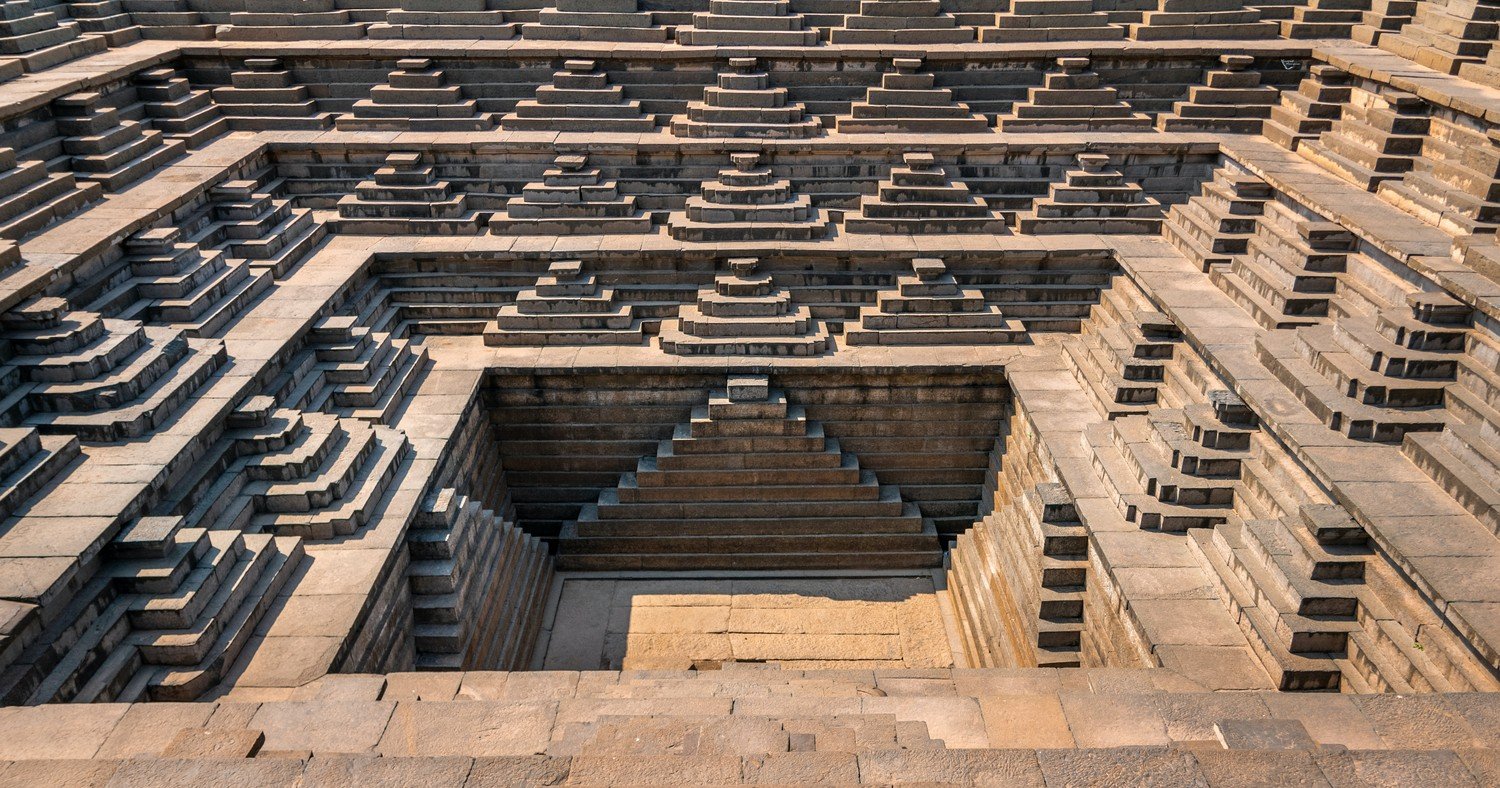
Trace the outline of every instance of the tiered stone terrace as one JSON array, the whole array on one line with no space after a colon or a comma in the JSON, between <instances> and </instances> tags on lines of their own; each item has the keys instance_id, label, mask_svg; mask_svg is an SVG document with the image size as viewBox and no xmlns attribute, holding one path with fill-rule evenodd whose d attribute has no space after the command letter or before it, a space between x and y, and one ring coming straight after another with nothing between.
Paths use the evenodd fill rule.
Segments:
<instances>
[{"instance_id":1,"label":"tiered stone terrace","mask_svg":"<svg viewBox=\"0 0 1500 788\"><path fill-rule=\"evenodd\" d=\"M0 785L576 784L1495 785L1500 777L1500 50L1494 1L974 0L266 0L0 1L0 703Z\"/></svg>"}]
</instances>

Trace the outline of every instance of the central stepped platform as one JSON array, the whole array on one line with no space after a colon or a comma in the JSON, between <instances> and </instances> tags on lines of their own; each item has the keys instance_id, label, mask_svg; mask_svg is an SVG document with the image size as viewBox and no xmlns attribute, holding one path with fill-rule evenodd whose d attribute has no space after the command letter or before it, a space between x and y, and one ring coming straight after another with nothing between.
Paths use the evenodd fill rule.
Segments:
<instances>
[{"instance_id":1,"label":"central stepped platform","mask_svg":"<svg viewBox=\"0 0 1500 788\"><path fill-rule=\"evenodd\" d=\"M771 390L765 376L731 376L725 389L716 391L649 457L564 527L558 540L559 569L794 569L934 567L940 562L935 527L892 487L880 485L873 472L866 471L797 406L788 404L785 393Z\"/></svg>"}]
</instances>

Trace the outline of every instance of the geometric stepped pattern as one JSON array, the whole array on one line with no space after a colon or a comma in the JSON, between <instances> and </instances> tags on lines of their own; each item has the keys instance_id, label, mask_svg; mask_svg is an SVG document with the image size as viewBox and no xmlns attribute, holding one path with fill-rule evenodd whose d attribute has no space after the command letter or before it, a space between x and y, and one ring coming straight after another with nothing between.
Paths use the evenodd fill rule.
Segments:
<instances>
[{"instance_id":1,"label":"geometric stepped pattern","mask_svg":"<svg viewBox=\"0 0 1500 788\"><path fill-rule=\"evenodd\" d=\"M632 0L347 0L10 2L0 6L0 697L0 782L19 784L1132 784L1493 784L1500 684L1500 49L1494 0L1012 0L716 0L699 6Z\"/></svg>"}]
</instances>

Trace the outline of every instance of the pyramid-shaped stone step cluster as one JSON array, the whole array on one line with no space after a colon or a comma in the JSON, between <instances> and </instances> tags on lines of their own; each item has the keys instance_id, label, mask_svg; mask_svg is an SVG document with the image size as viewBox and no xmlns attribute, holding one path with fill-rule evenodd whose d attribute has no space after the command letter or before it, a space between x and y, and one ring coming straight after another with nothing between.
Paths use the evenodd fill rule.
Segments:
<instances>
[{"instance_id":1,"label":"pyramid-shaped stone step cluster","mask_svg":"<svg viewBox=\"0 0 1500 788\"><path fill-rule=\"evenodd\" d=\"M882 75L881 86L868 89L865 101L853 103L849 116L837 118L837 131L841 133L981 133L989 131L989 121L983 116L972 112L968 105L954 101L952 90L935 87L935 74L922 73L923 61L919 58L894 58L892 62L892 70Z\"/></svg>"},{"instance_id":2,"label":"pyramid-shaped stone step cluster","mask_svg":"<svg viewBox=\"0 0 1500 788\"><path fill-rule=\"evenodd\" d=\"M1141 297L1117 286L1101 292L1100 300L1076 341L1066 342L1064 359L1074 376L1092 395L1097 406L1109 417L1146 413L1157 401L1157 394L1165 376L1164 367L1173 357L1176 344L1181 341L1181 332L1169 318L1157 311Z\"/></svg>"},{"instance_id":3,"label":"pyramid-shaped stone step cluster","mask_svg":"<svg viewBox=\"0 0 1500 788\"><path fill-rule=\"evenodd\" d=\"M1372 319L1356 314L1342 316L1333 323L1267 333L1257 340L1258 356L1268 369L1331 429L1358 440L1400 442L1406 433L1441 430L1450 418L1444 410L1447 392L1459 375L1469 328L1471 309L1445 293L1411 293L1407 310L1386 309Z\"/></svg>"},{"instance_id":4,"label":"pyramid-shaped stone step cluster","mask_svg":"<svg viewBox=\"0 0 1500 788\"><path fill-rule=\"evenodd\" d=\"M504 40L515 36L517 28L505 11L485 0L400 0L399 7L385 13L384 21L371 24L368 29L368 36L373 39L413 39Z\"/></svg>"},{"instance_id":5,"label":"pyramid-shaped stone step cluster","mask_svg":"<svg viewBox=\"0 0 1500 788\"><path fill-rule=\"evenodd\" d=\"M12 702L92 702L195 699L225 679L234 662L303 556L300 539L183 527L180 516L142 517L127 526L107 545L99 571L83 584L71 611L52 622L0 677L5 697Z\"/></svg>"},{"instance_id":6,"label":"pyramid-shaped stone step cluster","mask_svg":"<svg viewBox=\"0 0 1500 788\"><path fill-rule=\"evenodd\" d=\"M580 235L646 233L652 231L652 217L638 206L635 195L620 195L617 181L605 179L597 167L590 167L587 155L561 155L544 173L541 181L526 184L518 198L512 198L504 209L491 215L487 222L490 232L496 234L537 235Z\"/></svg>"},{"instance_id":7,"label":"pyramid-shaped stone step cluster","mask_svg":"<svg viewBox=\"0 0 1500 788\"><path fill-rule=\"evenodd\" d=\"M1169 208L1163 227L1165 238L1186 258L1199 265L1207 273L1215 267L1229 265L1235 256L1245 254L1267 200L1274 196L1270 185L1255 176L1234 172L1226 167L1215 170L1213 179L1203 184L1200 194Z\"/></svg>"},{"instance_id":8,"label":"pyramid-shaped stone step cluster","mask_svg":"<svg viewBox=\"0 0 1500 788\"><path fill-rule=\"evenodd\" d=\"M957 44L972 42L975 38L975 29L959 25L955 17L945 11L940 0L860 0L857 13L845 15L842 25L832 28L829 33L831 44L884 44L907 45Z\"/></svg>"},{"instance_id":9,"label":"pyramid-shaped stone step cluster","mask_svg":"<svg viewBox=\"0 0 1500 788\"><path fill-rule=\"evenodd\" d=\"M631 305L620 302L613 288L599 285L594 275L584 273L581 260L553 262L533 287L523 289L517 296L515 303L502 306L494 320L485 327L484 336L487 345L640 345L644 340L644 328Z\"/></svg>"},{"instance_id":10,"label":"pyramid-shaped stone step cluster","mask_svg":"<svg viewBox=\"0 0 1500 788\"><path fill-rule=\"evenodd\" d=\"M877 303L861 308L857 325L846 326L845 339L849 345L1007 344L1027 341L1026 329L1020 322L1005 315L999 306L987 303L982 293L976 289L961 287L941 259L919 258L912 261L913 273L897 276L897 291L883 291L877 295Z\"/></svg>"},{"instance_id":11,"label":"pyramid-shaped stone step cluster","mask_svg":"<svg viewBox=\"0 0 1500 788\"><path fill-rule=\"evenodd\" d=\"M61 16L57 4L50 4L48 9L38 9L32 0L8 0L0 5L0 57L15 58L28 71L35 72L54 67L83 56L104 51L109 44L103 36L82 33L79 22Z\"/></svg>"},{"instance_id":12,"label":"pyramid-shaped stone step cluster","mask_svg":"<svg viewBox=\"0 0 1500 788\"><path fill-rule=\"evenodd\" d=\"M1357 619L1370 613L1362 587L1366 534L1340 507L1320 504L1301 505L1295 515L1272 519L1244 519L1235 515L1211 531L1201 530L1191 533L1190 544L1216 581L1221 599L1233 612L1262 666L1281 690L1339 690L1345 675L1344 664L1360 631Z\"/></svg>"},{"instance_id":13,"label":"pyramid-shaped stone step cluster","mask_svg":"<svg viewBox=\"0 0 1500 788\"><path fill-rule=\"evenodd\" d=\"M10 148L0 148L0 239L16 240L42 230L100 198L104 187L93 181L78 182L71 172L49 172L44 161L18 161L15 151Z\"/></svg>"},{"instance_id":14,"label":"pyramid-shaped stone step cluster","mask_svg":"<svg viewBox=\"0 0 1500 788\"><path fill-rule=\"evenodd\" d=\"M1162 223L1162 207L1156 199L1148 196L1138 184L1127 182L1123 174L1111 166L1110 157L1104 154L1079 154L1076 158L1079 168L1066 171L1064 184L1051 184L1048 196L1035 200L1030 214L1018 218L1018 230L1027 234L1096 233L1103 234L1159 234Z\"/></svg>"},{"instance_id":15,"label":"pyramid-shaped stone step cluster","mask_svg":"<svg viewBox=\"0 0 1500 788\"><path fill-rule=\"evenodd\" d=\"M789 404L783 392L771 389L766 376L731 376L725 389L716 391L649 457L564 527L558 544L560 569L674 569L737 568L754 569L932 567L941 559L933 525L893 487L881 485L872 472L862 470L855 456L845 453L801 407Z\"/></svg>"},{"instance_id":16,"label":"pyramid-shaped stone step cluster","mask_svg":"<svg viewBox=\"0 0 1500 788\"><path fill-rule=\"evenodd\" d=\"M428 364L427 350L404 339L360 325L357 317L335 315L318 320L309 334L309 349L291 362L280 386L274 388L280 392L283 406L320 411L380 423L390 423L391 418Z\"/></svg>"},{"instance_id":17,"label":"pyramid-shaped stone step cluster","mask_svg":"<svg viewBox=\"0 0 1500 788\"><path fill-rule=\"evenodd\" d=\"M1166 131L1208 132L1250 134L1261 134L1263 122L1280 100L1280 93L1273 87L1261 85L1261 74L1250 69L1255 59L1248 55L1221 55L1219 59L1223 69L1209 71L1206 76L1206 84L1190 87L1188 100L1175 102L1171 112L1157 117L1157 128Z\"/></svg>"},{"instance_id":18,"label":"pyramid-shaped stone step cluster","mask_svg":"<svg viewBox=\"0 0 1500 788\"><path fill-rule=\"evenodd\" d=\"M1301 81L1295 91L1284 91L1280 94L1279 105L1272 108L1269 118L1262 127L1263 136L1289 150L1296 150L1300 143L1317 138L1330 129L1341 116L1344 105L1350 100L1353 91L1348 73L1331 65L1317 64L1309 68L1309 76Z\"/></svg>"},{"instance_id":19,"label":"pyramid-shaped stone step cluster","mask_svg":"<svg viewBox=\"0 0 1500 788\"><path fill-rule=\"evenodd\" d=\"M1399 180L1383 180L1377 188L1380 196L1405 210L1453 234L1493 233L1500 225L1500 128L1491 128L1483 132L1453 123L1434 119L1413 168Z\"/></svg>"},{"instance_id":20,"label":"pyramid-shaped stone step cluster","mask_svg":"<svg viewBox=\"0 0 1500 788\"><path fill-rule=\"evenodd\" d=\"M814 46L819 42L819 29L806 27L804 15L791 12L791 4L786 0L710 0L707 12L692 13L691 25L678 27L675 34L677 43L686 46Z\"/></svg>"},{"instance_id":21,"label":"pyramid-shaped stone step cluster","mask_svg":"<svg viewBox=\"0 0 1500 788\"><path fill-rule=\"evenodd\" d=\"M718 181L703 183L701 194L688 198L683 211L672 212L668 219L669 232L675 240L697 242L755 241L804 241L823 237L830 232L831 225L825 211L812 206L809 195L795 193L789 180L777 177L770 166L761 164L759 153L734 153L730 155L734 168L720 171Z\"/></svg>"},{"instance_id":22,"label":"pyramid-shaped stone step cluster","mask_svg":"<svg viewBox=\"0 0 1500 788\"><path fill-rule=\"evenodd\" d=\"M728 260L729 273L716 275L713 288L699 291L695 304L681 306L676 319L663 323L659 338L662 351L679 355L744 355L811 356L823 354L829 347L829 336L826 327L812 316L807 306L793 303L786 290L776 286L770 274L756 271L759 261L751 257Z\"/></svg>"},{"instance_id":23,"label":"pyramid-shaped stone step cluster","mask_svg":"<svg viewBox=\"0 0 1500 788\"><path fill-rule=\"evenodd\" d=\"M447 84L445 72L436 67L429 58L405 58L397 61L397 68L389 74L387 84L373 87L369 97L356 101L350 114L339 115L334 126L341 131L415 131L419 132L484 131L494 128L496 118L491 114L478 111L476 100L464 98L461 87Z\"/></svg>"},{"instance_id":24,"label":"pyramid-shaped stone step cluster","mask_svg":"<svg viewBox=\"0 0 1500 788\"><path fill-rule=\"evenodd\" d=\"M0 318L0 336L16 354L0 367L0 415L9 422L30 425L48 433L74 434L86 441L113 441L139 437L153 431L174 416L227 359L222 341L187 338L181 329L143 326L137 321L105 319L95 313L72 310L64 299L45 297L13 309Z\"/></svg>"},{"instance_id":25,"label":"pyramid-shaped stone step cluster","mask_svg":"<svg viewBox=\"0 0 1500 788\"><path fill-rule=\"evenodd\" d=\"M182 140L165 140L162 131L144 130L140 122L120 119L118 110L105 105L100 93L86 92L73 94L53 102L54 117L58 132L63 138L61 147L67 158L65 166L73 171L78 180L96 182L107 191L119 191L143 178L184 152L186 145Z\"/></svg>"},{"instance_id":26,"label":"pyramid-shaped stone step cluster","mask_svg":"<svg viewBox=\"0 0 1500 788\"><path fill-rule=\"evenodd\" d=\"M1234 254L1229 267L1217 266L1210 272L1210 279L1266 328L1287 328L1318 323L1326 320L1356 244L1354 236L1339 224L1308 218L1277 200L1267 200L1243 254Z\"/></svg>"},{"instance_id":27,"label":"pyramid-shaped stone step cluster","mask_svg":"<svg viewBox=\"0 0 1500 788\"><path fill-rule=\"evenodd\" d=\"M264 270L253 270L243 261L227 261L223 253L216 251L205 252L197 243L185 241L181 228L170 226L139 232L124 243L126 254L122 270L110 279L110 288L89 306L89 311L114 317L181 329L190 337L214 337L271 284L271 274Z\"/></svg>"},{"instance_id":28,"label":"pyramid-shaped stone step cluster","mask_svg":"<svg viewBox=\"0 0 1500 788\"><path fill-rule=\"evenodd\" d=\"M272 397L259 395L235 410L220 449L222 455L195 484L184 488L169 503L185 512L184 517L189 524L219 530L227 529L324 540L352 534L371 521L399 468L412 453L403 433L364 420L277 407Z\"/></svg>"},{"instance_id":29,"label":"pyramid-shaped stone step cluster","mask_svg":"<svg viewBox=\"0 0 1500 788\"><path fill-rule=\"evenodd\" d=\"M359 182L355 194L344 195L337 203L339 217L335 222L336 232L379 235L392 234L439 235L472 234L478 232L483 220L481 215L469 207L466 193L454 193L450 183L436 178L434 167L426 162L424 154L417 152L390 153L371 179Z\"/></svg>"},{"instance_id":30,"label":"pyramid-shaped stone step cluster","mask_svg":"<svg viewBox=\"0 0 1500 788\"><path fill-rule=\"evenodd\" d=\"M759 68L757 59L752 57L730 57L729 62L730 70L718 73L716 86L705 87L702 100L688 103L685 117L673 118L670 128L673 136L703 138L712 137L736 137L798 139L820 136L823 131L818 119L807 114L806 106L798 102L788 103L786 87L771 87L769 74Z\"/></svg>"},{"instance_id":31,"label":"pyramid-shaped stone step cluster","mask_svg":"<svg viewBox=\"0 0 1500 788\"><path fill-rule=\"evenodd\" d=\"M432 670L455 670L475 665L507 670L528 669L553 581L553 560L545 544L516 525L449 487L429 494L405 540L410 559L407 576L411 591L417 668Z\"/></svg>"},{"instance_id":32,"label":"pyramid-shaped stone step cluster","mask_svg":"<svg viewBox=\"0 0 1500 788\"><path fill-rule=\"evenodd\" d=\"M333 126L334 114L320 111L307 86L295 83L291 73L277 58L247 58L243 63L243 69L230 72L231 85L212 89L212 96L220 111L227 118L232 129L254 131L270 129L289 129L322 130Z\"/></svg>"},{"instance_id":33,"label":"pyramid-shaped stone step cluster","mask_svg":"<svg viewBox=\"0 0 1500 788\"><path fill-rule=\"evenodd\" d=\"M64 435L42 435L34 427L0 428L0 519L6 518L79 456L79 443L77 437Z\"/></svg>"},{"instance_id":34,"label":"pyramid-shaped stone step cluster","mask_svg":"<svg viewBox=\"0 0 1500 788\"><path fill-rule=\"evenodd\" d=\"M1245 405L1227 391L1213 391L1207 404L1192 404L1179 409L1158 409L1144 415L1125 415L1110 422L1091 425L1085 430L1095 464L1123 518L1147 529L1178 532L1222 524L1233 512L1241 462L1249 457L1257 420Z\"/></svg>"},{"instance_id":35,"label":"pyramid-shaped stone step cluster","mask_svg":"<svg viewBox=\"0 0 1500 788\"><path fill-rule=\"evenodd\" d=\"M585 128L591 131L635 133L652 132L655 128L655 118L644 114L639 101L626 98L622 87L610 84L608 76L593 60L571 59L564 62L563 70L554 73L552 83L538 87L534 98L518 101L513 111L500 118L501 128L506 130L577 131Z\"/></svg>"},{"instance_id":36,"label":"pyramid-shaped stone step cluster","mask_svg":"<svg viewBox=\"0 0 1500 788\"><path fill-rule=\"evenodd\" d=\"M1416 95L1392 89L1376 95L1362 90L1354 93L1350 101L1344 105L1341 117L1315 140L1305 140L1298 145L1296 152L1330 172L1360 187L1375 191L1381 182L1398 179L1413 168L1422 148L1431 121L1428 104Z\"/></svg>"},{"instance_id":37,"label":"pyramid-shaped stone step cluster","mask_svg":"<svg viewBox=\"0 0 1500 788\"><path fill-rule=\"evenodd\" d=\"M842 228L848 233L889 233L922 234L978 233L994 235L1008 234L1006 219L987 205L983 198L972 194L966 185L953 182L945 168L938 164L932 153L920 152L903 154L903 167L892 167L890 177L877 183L876 193L861 198L859 214L846 216Z\"/></svg>"},{"instance_id":38,"label":"pyramid-shaped stone step cluster","mask_svg":"<svg viewBox=\"0 0 1500 788\"><path fill-rule=\"evenodd\" d=\"M209 214L202 229L193 236L193 241L204 247L218 251L232 259L244 261L252 273L264 271L277 278L284 276L327 236L327 225L315 217L312 209L292 208L290 200L275 198L281 182L264 183L258 179L225 182L211 188Z\"/></svg>"},{"instance_id":39,"label":"pyramid-shaped stone step cluster","mask_svg":"<svg viewBox=\"0 0 1500 788\"><path fill-rule=\"evenodd\" d=\"M1417 63L1444 73L1458 73L1463 65L1481 62L1491 51L1500 35L1500 5L1490 0L1426 0L1417 4L1411 22L1392 34L1379 37L1379 46Z\"/></svg>"},{"instance_id":40,"label":"pyramid-shaped stone step cluster","mask_svg":"<svg viewBox=\"0 0 1500 788\"><path fill-rule=\"evenodd\" d=\"M994 18L994 27L983 28L980 32L980 40L987 43L1083 41L1108 41L1124 39L1126 31L1123 26L1113 24L1109 13L1098 9L1092 0L1012 0L1009 10L996 14Z\"/></svg>"},{"instance_id":41,"label":"pyramid-shaped stone step cluster","mask_svg":"<svg viewBox=\"0 0 1500 788\"><path fill-rule=\"evenodd\" d=\"M229 24L218 26L216 38L223 41L348 40L365 38L367 25L353 20L349 11L340 9L337 0L258 0L253 6L246 4L246 9L229 13Z\"/></svg>"},{"instance_id":42,"label":"pyramid-shaped stone step cluster","mask_svg":"<svg viewBox=\"0 0 1500 788\"><path fill-rule=\"evenodd\" d=\"M109 47L126 46L142 38L142 30L123 9L120 0L84 0L80 2L71 2L67 4L67 14L77 25L82 34L95 35L102 37Z\"/></svg>"},{"instance_id":43,"label":"pyramid-shaped stone step cluster","mask_svg":"<svg viewBox=\"0 0 1500 788\"><path fill-rule=\"evenodd\" d=\"M574 41L660 42L668 41L668 28L655 24L651 11L641 11L637 0L557 0L555 6L541 9L536 22L521 25L522 36L528 39Z\"/></svg>"},{"instance_id":44,"label":"pyramid-shaped stone step cluster","mask_svg":"<svg viewBox=\"0 0 1500 788\"><path fill-rule=\"evenodd\" d=\"M1056 62L1061 71L1045 74L1043 87L1028 88L1026 101L1015 103L1010 112L999 117L996 124L1002 132L1115 131L1142 130L1152 128L1152 119L1134 110L1119 98L1117 88L1101 86L1100 76L1092 70L1090 60L1083 57L1059 57Z\"/></svg>"}]
</instances>

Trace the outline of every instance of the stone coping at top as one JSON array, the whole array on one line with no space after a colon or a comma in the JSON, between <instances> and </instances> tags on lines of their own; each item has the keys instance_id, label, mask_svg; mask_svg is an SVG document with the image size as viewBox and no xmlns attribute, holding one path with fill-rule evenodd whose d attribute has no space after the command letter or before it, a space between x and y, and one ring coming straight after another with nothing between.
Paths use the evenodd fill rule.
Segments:
<instances>
[{"instance_id":1,"label":"stone coping at top","mask_svg":"<svg viewBox=\"0 0 1500 788\"><path fill-rule=\"evenodd\" d=\"M674 42L656 43L584 41L558 42L517 38L504 40L419 40L401 39L261 42L189 41L176 42L187 56L257 56L258 52L281 57L316 56L328 58L349 57L473 57L496 56L555 57L594 59L650 57L655 59L718 60L741 56L790 59L837 60L858 57L885 59L900 56L918 56L930 61L973 59L975 55L992 54L1003 59L1052 59L1063 56L1128 56L1153 57L1160 54L1217 56L1232 51L1269 57L1280 56L1309 57L1313 51L1313 42L1290 40L1196 40L1151 42L1119 41L934 44L820 44L816 46L682 46Z\"/></svg>"}]
</instances>

